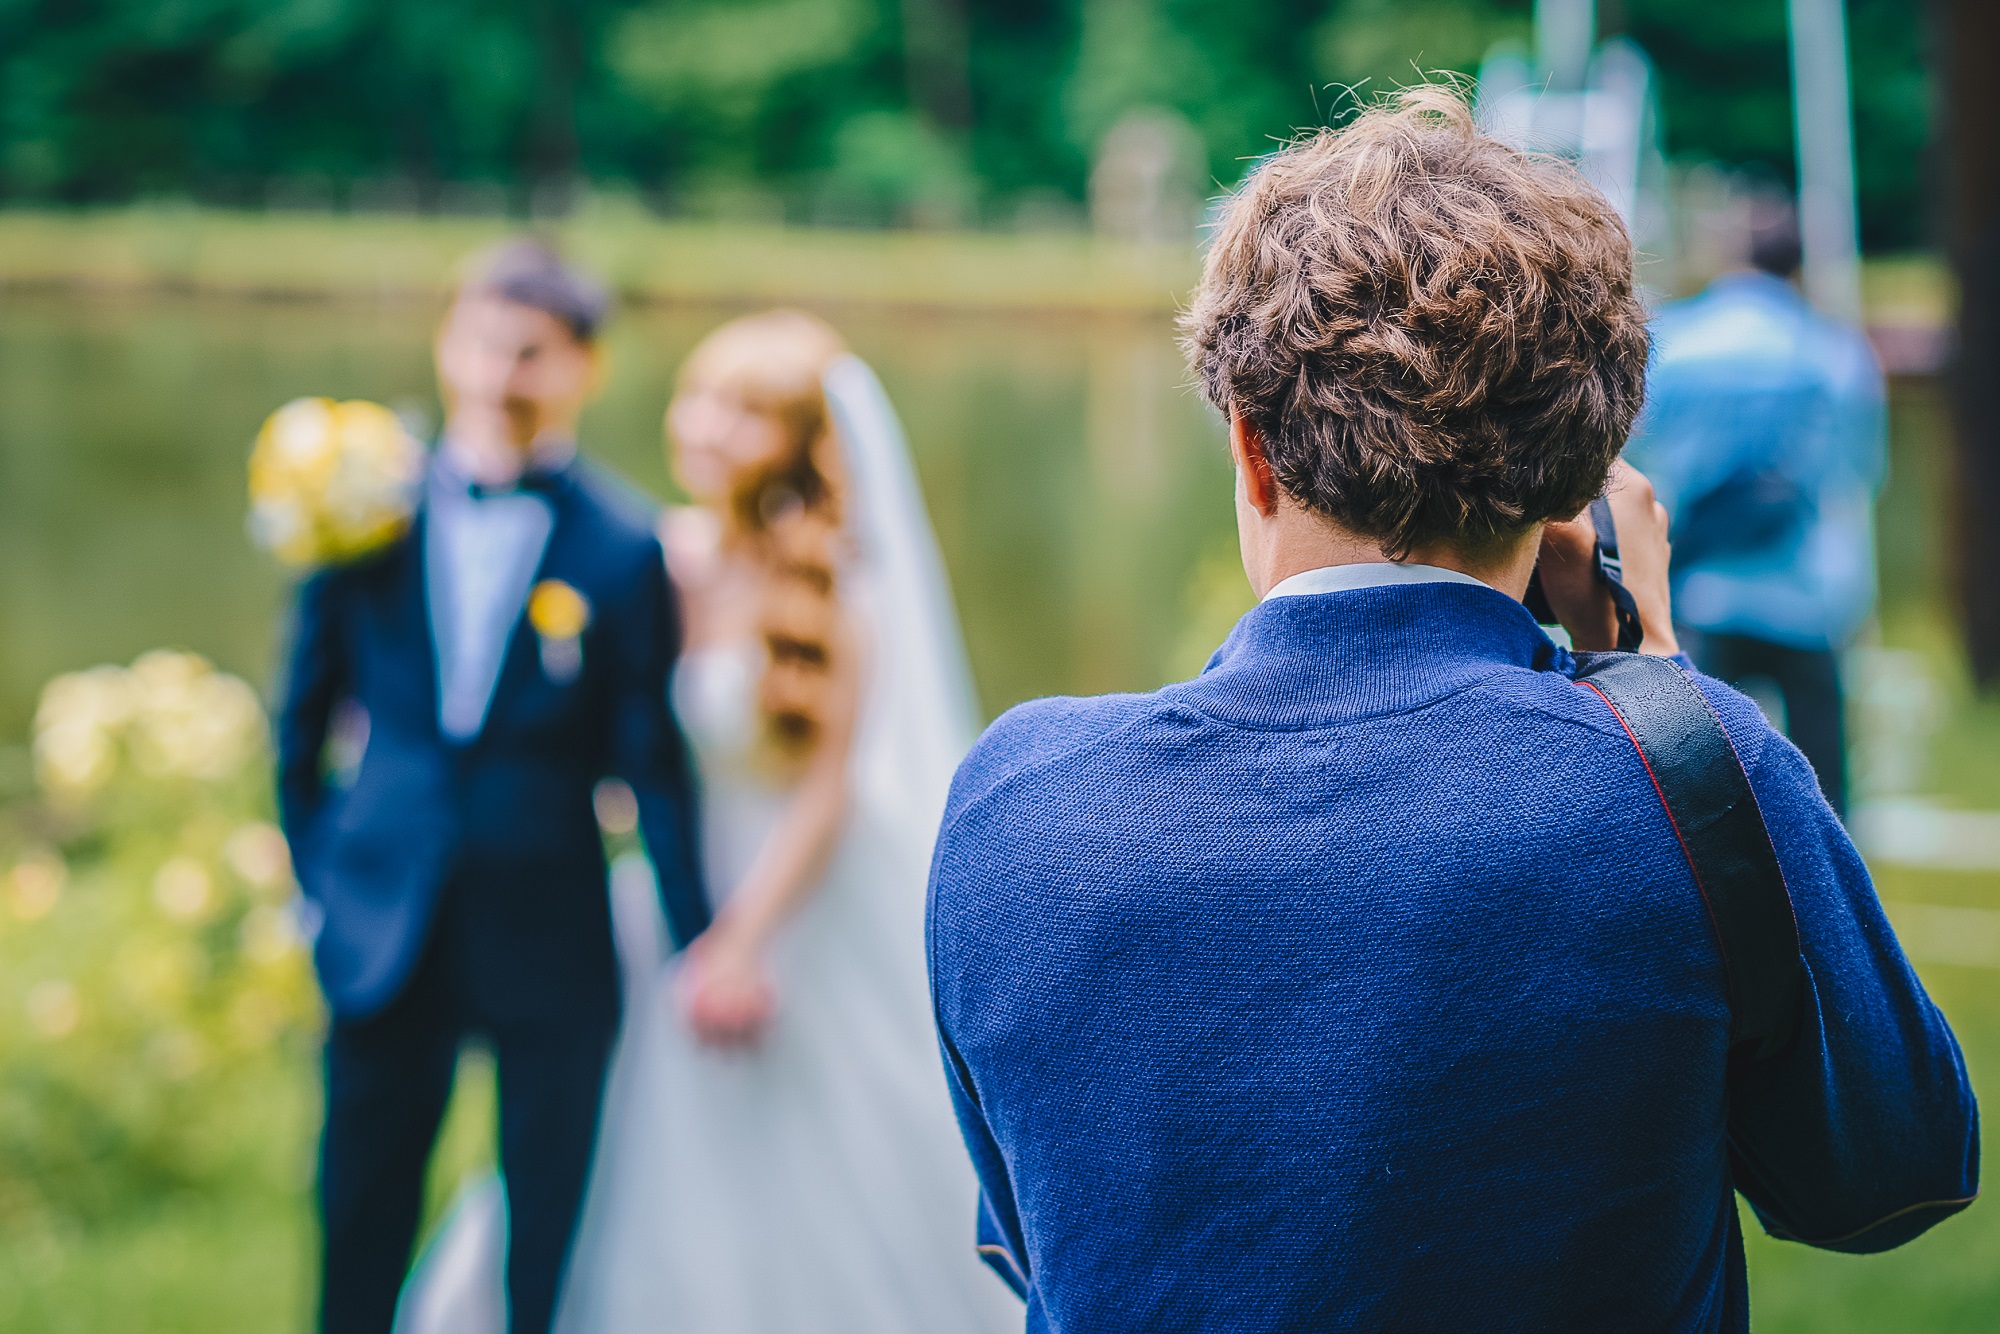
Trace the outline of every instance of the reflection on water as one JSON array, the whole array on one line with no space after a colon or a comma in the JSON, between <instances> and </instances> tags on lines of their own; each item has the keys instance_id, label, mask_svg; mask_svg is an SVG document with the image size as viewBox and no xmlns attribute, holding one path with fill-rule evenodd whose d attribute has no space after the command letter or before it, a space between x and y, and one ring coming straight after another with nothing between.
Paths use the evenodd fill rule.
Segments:
<instances>
[{"instance_id":1,"label":"reflection on water","mask_svg":"<svg viewBox=\"0 0 2000 1334\"><path fill-rule=\"evenodd\" d=\"M420 305L246 303L191 299L123 300L10 296L0 299L0 742L23 737L38 684L54 673L167 644L195 649L256 681L266 678L285 576L243 536L243 457L262 416L294 395L365 397L437 415L427 345L436 310ZM984 704L990 713L1033 694L1149 687L1197 666L1210 643L1189 646L1190 625L1219 619L1189 598L1230 609L1247 596L1226 564L1233 551L1227 465L1215 419L1190 390L1167 323L1155 320L1034 320L836 312L833 318L881 375L904 416L959 600ZM586 417L584 446L656 496L668 493L658 425L678 360L726 311L674 309L630 312L610 338L613 372L605 397Z\"/></svg>"}]
</instances>

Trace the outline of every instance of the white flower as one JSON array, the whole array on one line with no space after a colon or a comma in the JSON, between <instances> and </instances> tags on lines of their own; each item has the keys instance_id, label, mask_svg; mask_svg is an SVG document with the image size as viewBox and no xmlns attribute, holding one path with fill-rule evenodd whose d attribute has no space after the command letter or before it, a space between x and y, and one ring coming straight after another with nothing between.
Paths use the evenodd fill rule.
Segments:
<instances>
[{"instance_id":1,"label":"white flower","mask_svg":"<svg viewBox=\"0 0 2000 1334\"><path fill-rule=\"evenodd\" d=\"M119 741L135 704L129 675L123 668L103 666L54 678L43 689L34 721L34 752L38 777L44 788L59 795L82 796L101 788L116 771Z\"/></svg>"},{"instance_id":2,"label":"white flower","mask_svg":"<svg viewBox=\"0 0 2000 1334\"><path fill-rule=\"evenodd\" d=\"M147 775L216 781L231 777L259 753L266 738L267 722L256 693L239 678L215 671L206 660L190 652L154 651L141 656L130 668L103 666L54 678L44 688L35 718L34 750L39 781L51 795L75 800L102 789L114 777L127 754L138 771Z\"/></svg>"},{"instance_id":3,"label":"white flower","mask_svg":"<svg viewBox=\"0 0 2000 1334\"><path fill-rule=\"evenodd\" d=\"M211 874L198 860L184 856L171 859L159 867L152 884L152 892L155 903L169 917L183 921L194 921L206 915L214 902L214 889Z\"/></svg>"},{"instance_id":4,"label":"white flower","mask_svg":"<svg viewBox=\"0 0 2000 1334\"><path fill-rule=\"evenodd\" d=\"M7 878L8 895L15 915L23 921L35 921L49 914L56 907L67 878L67 867L59 855L44 851L29 854L14 866Z\"/></svg>"},{"instance_id":5,"label":"white flower","mask_svg":"<svg viewBox=\"0 0 2000 1334\"><path fill-rule=\"evenodd\" d=\"M205 660L194 654L157 651L143 655L131 668L136 700L131 729L131 750L140 771L161 776L188 777L214 781L229 777L254 755L264 738L266 721L255 692L239 678L215 672Z\"/></svg>"},{"instance_id":6,"label":"white flower","mask_svg":"<svg viewBox=\"0 0 2000 1334\"><path fill-rule=\"evenodd\" d=\"M82 1011L81 999L75 987L67 981L58 979L40 983L30 990L26 999L26 1008L30 1024L39 1035L52 1040L68 1036L79 1024Z\"/></svg>"}]
</instances>

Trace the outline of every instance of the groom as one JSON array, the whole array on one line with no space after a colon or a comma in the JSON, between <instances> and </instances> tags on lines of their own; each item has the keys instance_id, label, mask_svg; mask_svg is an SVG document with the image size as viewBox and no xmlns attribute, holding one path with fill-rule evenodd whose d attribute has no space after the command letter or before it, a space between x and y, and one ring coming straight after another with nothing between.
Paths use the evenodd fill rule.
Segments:
<instances>
[{"instance_id":1,"label":"groom","mask_svg":"<svg viewBox=\"0 0 2000 1334\"><path fill-rule=\"evenodd\" d=\"M327 1334L387 1334L418 1224L425 1169L465 1039L485 1037L497 1055L500 1143L510 1228L506 1278L513 1334L547 1331L584 1189L620 1002L593 785L615 775L634 792L673 938L684 945L708 923L694 860L692 779L666 694L681 629L649 518L575 454L577 417L600 381L597 335L608 305L600 288L537 244L517 241L486 255L458 293L435 343L448 416L416 523L404 539L361 563L320 572L299 589L279 732L280 806L304 893L320 919L314 958L331 1011L319 1190L325 1230L320 1322ZM350 781L329 779L328 753L359 750Z\"/></svg>"},{"instance_id":2,"label":"groom","mask_svg":"<svg viewBox=\"0 0 2000 1334\"><path fill-rule=\"evenodd\" d=\"M935 1005L956 1108L984 1189L981 1250L1027 1300L1027 1331L1153 1334L1241 1331L1745 1331L1749 1318L1736 1188L1776 1234L1841 1251L1887 1250L1963 1207L1977 1190L1977 1116L1958 1048L1897 946L1861 862L1803 760L1739 694L1700 678L1746 770L1793 901L1808 978L1797 1036L1760 1065L1731 1061L1732 1000L1704 898L1632 739L1522 604L1539 555L1545 592L1582 648L1616 642L1587 527L1568 522L1603 489L1640 399L1648 344L1625 231L1609 204L1570 170L1487 139L1450 92L1419 89L1265 159L1220 220L1185 328L1205 392L1228 417L1244 568L1259 597L1200 678L1149 694L1030 702L995 722L958 773L934 860L930 936ZM1664 516L1636 473L1610 477L1628 578L1652 653L1672 654Z\"/></svg>"}]
</instances>

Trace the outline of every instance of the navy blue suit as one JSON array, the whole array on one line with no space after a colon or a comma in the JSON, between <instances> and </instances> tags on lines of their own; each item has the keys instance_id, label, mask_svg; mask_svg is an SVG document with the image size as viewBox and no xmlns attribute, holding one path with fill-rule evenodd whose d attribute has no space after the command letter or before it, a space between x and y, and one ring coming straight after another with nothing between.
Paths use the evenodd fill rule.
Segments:
<instances>
[{"instance_id":1,"label":"navy blue suit","mask_svg":"<svg viewBox=\"0 0 2000 1334\"><path fill-rule=\"evenodd\" d=\"M440 731L436 655L426 599L422 514L411 534L363 562L319 572L299 587L279 731L280 805L301 885L320 918L314 958L333 1016L327 1051L328 1110L320 1166L326 1238L321 1324L327 1331L388 1331L415 1234L424 1170L465 1036L488 1037L498 1056L502 1163L510 1208L509 1298L516 1333L547 1329L588 1170L606 1064L618 1020L619 994L594 785L613 774L632 786L672 936L683 945L708 923L695 860L693 785L684 742L667 707L667 679L680 644L679 622L650 518L585 463L536 479L555 520L536 578L566 581L590 604L579 672L552 680L526 616L514 625L483 729L463 744ZM365 745L350 784L328 781L324 757L335 717L365 720Z\"/></svg>"}]
</instances>

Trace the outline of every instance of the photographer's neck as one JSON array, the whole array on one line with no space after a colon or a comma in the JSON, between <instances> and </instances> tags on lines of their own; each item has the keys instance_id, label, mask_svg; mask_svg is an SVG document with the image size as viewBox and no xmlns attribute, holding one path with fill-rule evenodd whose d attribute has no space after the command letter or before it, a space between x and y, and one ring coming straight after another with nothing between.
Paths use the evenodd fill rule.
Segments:
<instances>
[{"instance_id":1,"label":"photographer's neck","mask_svg":"<svg viewBox=\"0 0 2000 1334\"><path fill-rule=\"evenodd\" d=\"M1287 511L1240 532L1246 575L1260 600L1273 587L1296 574L1321 568L1387 562L1436 567L1467 575L1518 600L1525 597L1539 545L1540 526L1502 550L1472 554L1444 545L1422 546L1393 559L1375 541L1349 531L1288 501Z\"/></svg>"},{"instance_id":2,"label":"photographer's neck","mask_svg":"<svg viewBox=\"0 0 2000 1334\"><path fill-rule=\"evenodd\" d=\"M1241 555L1247 577L1258 599L1284 580L1305 571L1335 566L1389 562L1435 566L1471 576L1518 600L1525 597L1540 545L1542 525L1537 525L1510 541L1470 551L1445 544L1429 544L1392 559L1375 539L1354 532L1304 506L1278 485L1254 433L1238 418L1232 421L1231 448L1236 464L1236 505Z\"/></svg>"}]
</instances>

